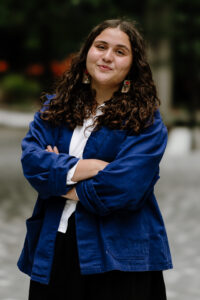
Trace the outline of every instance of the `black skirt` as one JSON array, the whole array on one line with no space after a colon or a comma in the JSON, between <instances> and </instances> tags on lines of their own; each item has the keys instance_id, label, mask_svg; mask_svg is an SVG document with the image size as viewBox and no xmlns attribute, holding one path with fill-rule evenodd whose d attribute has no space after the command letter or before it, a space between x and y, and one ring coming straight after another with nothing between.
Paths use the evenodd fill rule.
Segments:
<instances>
[{"instance_id":1,"label":"black skirt","mask_svg":"<svg viewBox=\"0 0 200 300\"><path fill-rule=\"evenodd\" d=\"M68 220L68 228L66 233L57 233L55 248L55 252L49 285L46 285L30 280L29 296L29 300L101 300L109 300L113 299L118 300L166 300L166 296L165 285L162 271L132 272L125 272L117 270L104 273L89 275L81 275L80 271L77 246L76 242L75 219L75 213L73 213Z\"/></svg>"}]
</instances>

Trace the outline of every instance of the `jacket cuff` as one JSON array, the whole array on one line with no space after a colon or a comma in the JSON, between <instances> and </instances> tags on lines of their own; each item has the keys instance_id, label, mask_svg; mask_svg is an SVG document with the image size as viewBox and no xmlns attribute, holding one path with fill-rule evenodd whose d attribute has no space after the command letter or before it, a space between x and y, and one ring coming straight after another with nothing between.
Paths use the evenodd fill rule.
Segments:
<instances>
[{"instance_id":1,"label":"jacket cuff","mask_svg":"<svg viewBox=\"0 0 200 300\"><path fill-rule=\"evenodd\" d=\"M111 212L109 210L100 199L97 194L94 188L92 183L92 179L87 180L81 181L76 185L76 191L79 199L83 206L89 211L95 214L101 215L102 216L107 215Z\"/></svg>"},{"instance_id":2,"label":"jacket cuff","mask_svg":"<svg viewBox=\"0 0 200 300\"><path fill-rule=\"evenodd\" d=\"M67 185L78 183L76 182L71 180L74 174L79 161L68 171L66 182Z\"/></svg>"},{"instance_id":3,"label":"jacket cuff","mask_svg":"<svg viewBox=\"0 0 200 300\"><path fill-rule=\"evenodd\" d=\"M72 185L67 185L66 182L67 173L66 169L60 168L55 168L55 174L52 173L49 182L49 190L51 193L51 195L58 196L66 194L72 187ZM70 161L70 168L71 168L77 163L79 159L75 157L73 157ZM55 179L56 177L56 181Z\"/></svg>"}]
</instances>

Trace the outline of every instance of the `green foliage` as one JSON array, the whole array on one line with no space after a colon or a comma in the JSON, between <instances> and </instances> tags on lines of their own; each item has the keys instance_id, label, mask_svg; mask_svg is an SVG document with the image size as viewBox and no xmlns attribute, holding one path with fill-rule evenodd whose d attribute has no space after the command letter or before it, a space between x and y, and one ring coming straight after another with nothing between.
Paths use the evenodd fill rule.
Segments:
<instances>
[{"instance_id":1,"label":"green foliage","mask_svg":"<svg viewBox=\"0 0 200 300\"><path fill-rule=\"evenodd\" d=\"M171 38L173 50L174 81L174 96L176 100L176 103L180 105L185 104L186 107L189 107L194 110L199 107L199 99L200 71L199 67L200 59L200 39L199 35L200 29L200 1L194 0L189 1L185 0L176 0L173 4L173 17L172 22L173 26L173 30L171 34Z\"/></svg>"},{"instance_id":2,"label":"green foliage","mask_svg":"<svg viewBox=\"0 0 200 300\"><path fill-rule=\"evenodd\" d=\"M31 99L37 98L41 91L41 87L37 81L32 79L29 79L22 75L12 73L14 74L9 74L4 76L1 81L0 84L0 88L3 95L3 100L7 102L23 102L28 100Z\"/></svg>"},{"instance_id":3,"label":"green foliage","mask_svg":"<svg viewBox=\"0 0 200 300\"><path fill-rule=\"evenodd\" d=\"M181 103L190 97L193 99L197 97L200 78L200 72L198 66L200 62L200 40L199 36L200 28L200 0L171 0L167 1L163 0L144 0L142 1L132 0L61 0L57 2L54 0L32 0L28 1L20 0L0 0L0 9L1 59L9 62L11 70L21 72L31 63L42 63L47 70L50 60L62 60L69 54L78 50L82 42L92 27L101 21L108 18L114 18L126 16L134 19L139 22L143 29L144 35L151 43L156 45L163 38L169 40L172 47L175 85L174 86L176 102L179 98ZM19 85L23 86L22 80ZM25 87L21 89L25 92Z\"/></svg>"},{"instance_id":4,"label":"green foliage","mask_svg":"<svg viewBox=\"0 0 200 300\"><path fill-rule=\"evenodd\" d=\"M104 19L109 18L115 18L119 16L138 17L144 5L135 0L131 1L127 0L122 1L108 0L63 0L58 3L54 0L45 1L45 0L24 1L20 0L0 0L0 31L6 32L5 43L5 47L9 48L11 45L11 39L19 38L14 46L18 51L27 53L27 59L30 63L30 57L36 60L44 60L44 55L42 52L46 51L47 59L63 58L68 54L75 51L79 48L81 42L92 27ZM23 57L23 63L26 63L26 57Z\"/></svg>"}]
</instances>

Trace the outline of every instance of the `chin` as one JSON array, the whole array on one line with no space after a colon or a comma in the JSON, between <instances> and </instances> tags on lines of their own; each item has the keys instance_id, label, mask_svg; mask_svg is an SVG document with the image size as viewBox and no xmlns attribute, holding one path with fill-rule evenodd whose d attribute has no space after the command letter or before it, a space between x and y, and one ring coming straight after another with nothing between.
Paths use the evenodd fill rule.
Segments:
<instances>
[{"instance_id":1,"label":"chin","mask_svg":"<svg viewBox=\"0 0 200 300\"><path fill-rule=\"evenodd\" d=\"M94 82L101 85L108 85L106 84L112 85L116 83L112 80L112 79L107 76L102 77L94 78Z\"/></svg>"}]
</instances>

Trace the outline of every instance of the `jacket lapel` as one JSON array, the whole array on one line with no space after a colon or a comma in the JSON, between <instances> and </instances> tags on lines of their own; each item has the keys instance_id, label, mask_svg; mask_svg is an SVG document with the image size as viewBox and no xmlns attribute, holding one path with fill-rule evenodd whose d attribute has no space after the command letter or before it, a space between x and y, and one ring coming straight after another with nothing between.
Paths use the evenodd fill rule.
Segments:
<instances>
[{"instance_id":1,"label":"jacket lapel","mask_svg":"<svg viewBox=\"0 0 200 300\"><path fill-rule=\"evenodd\" d=\"M105 140L109 133L109 130L105 127L103 126L100 130L96 131L92 131L92 132L89 138L88 139L84 149L83 156L84 159L87 159L96 157L98 152L101 150L101 146L105 141Z\"/></svg>"}]
</instances>

